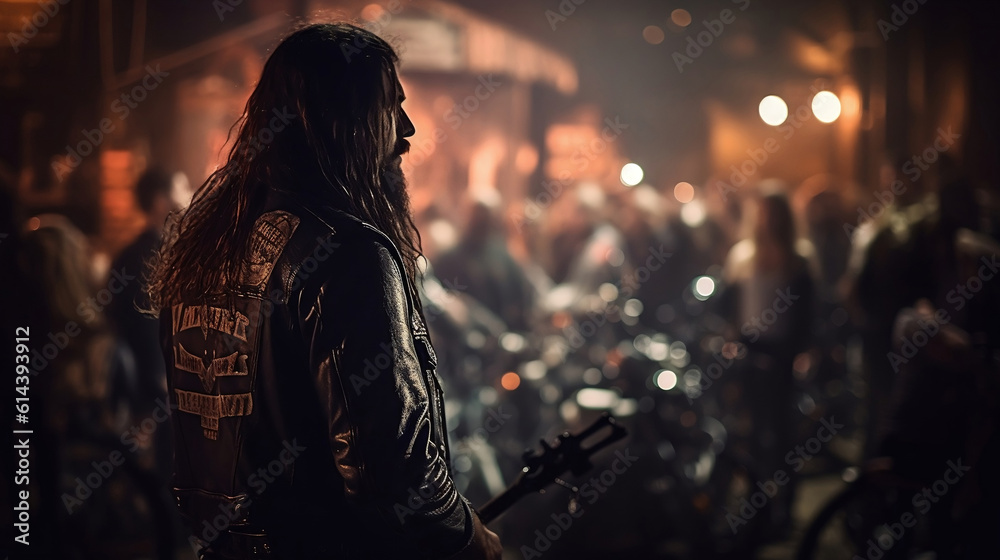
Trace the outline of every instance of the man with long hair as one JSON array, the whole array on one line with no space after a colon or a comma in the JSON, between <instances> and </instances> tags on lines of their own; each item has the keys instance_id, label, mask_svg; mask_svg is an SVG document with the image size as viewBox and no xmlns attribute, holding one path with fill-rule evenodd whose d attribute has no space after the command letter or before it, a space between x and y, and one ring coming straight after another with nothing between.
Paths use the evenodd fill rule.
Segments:
<instances>
[{"instance_id":1,"label":"man with long hair","mask_svg":"<svg viewBox=\"0 0 1000 560\"><path fill-rule=\"evenodd\" d=\"M167 366L175 441L173 491L205 558L501 558L499 538L483 526L467 500L459 494L451 478L442 393L416 287L421 244L411 216L400 164L415 128L401 106L404 95L396 73L397 54L382 38L350 24L315 24L292 33L273 51L248 102L227 161L198 189L190 206L169 222L163 246L149 276L150 304L160 314L162 346Z\"/></svg>"}]
</instances>

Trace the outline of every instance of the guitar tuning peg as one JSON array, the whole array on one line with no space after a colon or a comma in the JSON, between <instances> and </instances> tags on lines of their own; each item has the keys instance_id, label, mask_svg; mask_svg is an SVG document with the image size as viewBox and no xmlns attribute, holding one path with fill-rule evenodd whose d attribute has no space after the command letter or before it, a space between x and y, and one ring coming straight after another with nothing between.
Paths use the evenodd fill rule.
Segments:
<instances>
[{"instance_id":1,"label":"guitar tuning peg","mask_svg":"<svg viewBox=\"0 0 1000 560\"><path fill-rule=\"evenodd\" d=\"M581 508L578 497L579 496L575 495L570 498L567 508L568 513L575 516L580 510Z\"/></svg>"},{"instance_id":2,"label":"guitar tuning peg","mask_svg":"<svg viewBox=\"0 0 1000 560\"><path fill-rule=\"evenodd\" d=\"M554 482L561 486L568 489L575 494L579 492L579 488L571 484L560 478L556 477L554 480Z\"/></svg>"}]
</instances>

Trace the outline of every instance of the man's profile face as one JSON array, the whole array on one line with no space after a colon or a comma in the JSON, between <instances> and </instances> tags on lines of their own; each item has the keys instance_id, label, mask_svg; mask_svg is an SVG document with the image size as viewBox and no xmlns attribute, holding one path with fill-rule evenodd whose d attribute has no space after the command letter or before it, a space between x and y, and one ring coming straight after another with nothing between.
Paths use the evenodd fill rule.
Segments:
<instances>
[{"instance_id":1,"label":"man's profile face","mask_svg":"<svg viewBox=\"0 0 1000 560\"><path fill-rule=\"evenodd\" d=\"M392 110L392 127L390 139L391 149L390 160L385 163L389 178L395 177L396 181L391 181L389 185L405 186L402 170L402 155L408 152L410 145L406 139L414 134L415 128L412 122L402 107L402 103L406 98L398 78L394 78L395 82L395 90L398 94Z\"/></svg>"},{"instance_id":2,"label":"man's profile face","mask_svg":"<svg viewBox=\"0 0 1000 560\"><path fill-rule=\"evenodd\" d=\"M395 78L395 89L398 93L392 117L393 127L391 139L393 146L392 157L397 163L401 160L401 156L409 150L409 142L404 139L411 137L415 132L415 128L412 122L402 107L402 103L406 98L398 78Z\"/></svg>"}]
</instances>

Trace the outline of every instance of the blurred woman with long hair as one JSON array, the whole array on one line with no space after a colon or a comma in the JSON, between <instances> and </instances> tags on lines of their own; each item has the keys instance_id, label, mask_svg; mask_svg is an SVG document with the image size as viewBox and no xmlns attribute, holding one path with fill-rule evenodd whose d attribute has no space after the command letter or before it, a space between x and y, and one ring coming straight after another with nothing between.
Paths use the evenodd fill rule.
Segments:
<instances>
[{"instance_id":1,"label":"blurred woman with long hair","mask_svg":"<svg viewBox=\"0 0 1000 560\"><path fill-rule=\"evenodd\" d=\"M793 446L793 363L797 354L805 350L811 336L814 284L806 251L798 242L793 214L787 198L782 192L762 194L752 203L750 236L736 244L728 256L723 275L726 288L723 299L732 327L749 350L743 366L742 395L752 423L751 450L760 467L760 475L769 480L779 469L789 473L799 470L783 461ZM787 527L794 494L792 481L773 504L773 517L778 527Z\"/></svg>"},{"instance_id":2,"label":"blurred woman with long hair","mask_svg":"<svg viewBox=\"0 0 1000 560\"><path fill-rule=\"evenodd\" d=\"M96 436L118 441L126 419L118 414L116 386L134 376L130 368L131 358L109 330L103 315L85 306L93 299L94 282L90 270L86 237L63 216L45 215L33 219L38 226L22 235L18 249L17 266L24 292L19 296L31 304L27 319L30 329L30 346L33 350L30 370L32 448L37 457L38 474L31 479L38 487L31 490L40 514L32 540L53 556L73 558L90 550L88 542L105 542L113 535L101 533L107 523L98 516L76 515L84 505L75 488L74 477L85 476L94 470L90 460L98 457L81 453ZM87 507L99 508L109 496L108 487L90 491L102 497L87 500ZM71 554L63 548L71 545L78 550ZM108 451L102 449L98 454L107 457Z\"/></svg>"}]
</instances>

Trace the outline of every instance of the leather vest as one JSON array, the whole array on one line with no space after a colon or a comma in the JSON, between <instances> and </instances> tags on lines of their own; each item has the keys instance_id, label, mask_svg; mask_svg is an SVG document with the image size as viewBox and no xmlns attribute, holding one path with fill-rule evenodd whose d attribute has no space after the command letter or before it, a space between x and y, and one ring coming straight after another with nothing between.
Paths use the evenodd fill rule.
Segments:
<instances>
[{"instance_id":1,"label":"leather vest","mask_svg":"<svg viewBox=\"0 0 1000 560\"><path fill-rule=\"evenodd\" d=\"M280 558L448 557L467 546L472 536L472 507L456 490L451 477L442 391L436 372L436 356L423 320L412 300L402 259L394 244L379 230L335 209L271 189L265 209L254 225L249 254L235 289L193 301L182 301L161 312L161 342L167 367L175 447L173 485L178 505L197 539L218 549L245 535L266 536L267 547Z\"/></svg>"}]
</instances>

